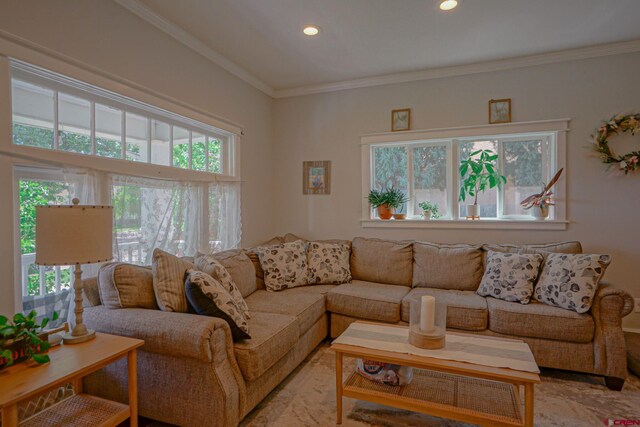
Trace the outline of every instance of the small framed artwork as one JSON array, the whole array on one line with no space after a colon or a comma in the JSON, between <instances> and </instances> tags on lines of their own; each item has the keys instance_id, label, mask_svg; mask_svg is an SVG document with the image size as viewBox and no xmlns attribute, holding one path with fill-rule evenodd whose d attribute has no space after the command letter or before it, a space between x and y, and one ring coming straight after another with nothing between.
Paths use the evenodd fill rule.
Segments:
<instances>
[{"instance_id":1,"label":"small framed artwork","mask_svg":"<svg viewBox=\"0 0 640 427\"><path fill-rule=\"evenodd\" d=\"M330 194L331 161L305 161L303 164L303 194L308 195L326 195Z\"/></svg>"},{"instance_id":2,"label":"small framed artwork","mask_svg":"<svg viewBox=\"0 0 640 427\"><path fill-rule=\"evenodd\" d=\"M392 127L392 131L405 131L410 130L411 126L411 109L399 109L397 110L392 110L391 116Z\"/></svg>"},{"instance_id":3,"label":"small framed artwork","mask_svg":"<svg viewBox=\"0 0 640 427\"><path fill-rule=\"evenodd\" d=\"M489 101L489 124L507 123L511 123L511 98L507 99L499 99L495 100L493 99Z\"/></svg>"}]
</instances>

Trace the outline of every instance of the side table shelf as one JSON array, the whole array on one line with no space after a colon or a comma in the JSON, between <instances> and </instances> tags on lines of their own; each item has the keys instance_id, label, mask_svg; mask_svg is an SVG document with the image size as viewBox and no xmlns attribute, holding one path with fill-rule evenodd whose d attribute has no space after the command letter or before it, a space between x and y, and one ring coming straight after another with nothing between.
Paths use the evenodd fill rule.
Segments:
<instances>
[{"instance_id":1,"label":"side table shelf","mask_svg":"<svg viewBox=\"0 0 640 427\"><path fill-rule=\"evenodd\" d=\"M70 427L93 426L97 427L117 425L130 417L130 406L89 395L83 394L79 394L64 400L24 420L20 424L21 427L47 427L66 426Z\"/></svg>"}]
</instances>

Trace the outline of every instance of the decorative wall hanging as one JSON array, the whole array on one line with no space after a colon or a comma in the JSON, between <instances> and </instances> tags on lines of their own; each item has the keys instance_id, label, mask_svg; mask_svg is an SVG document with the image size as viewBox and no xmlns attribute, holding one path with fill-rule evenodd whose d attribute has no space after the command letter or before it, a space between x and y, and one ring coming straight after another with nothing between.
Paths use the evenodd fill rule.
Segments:
<instances>
[{"instance_id":1,"label":"decorative wall hanging","mask_svg":"<svg viewBox=\"0 0 640 427\"><path fill-rule=\"evenodd\" d=\"M303 164L303 194L318 195L326 195L330 194L330 180L331 172L330 174L331 162L329 161L305 161Z\"/></svg>"},{"instance_id":2,"label":"decorative wall hanging","mask_svg":"<svg viewBox=\"0 0 640 427\"><path fill-rule=\"evenodd\" d=\"M633 135L640 130L640 114L625 115L619 114L602 123L598 129L596 134L592 136L595 151L598 152L600 160L616 172L623 172L625 175L631 172L636 172L640 170L640 151L635 151L622 155L616 155L614 151L609 147L609 137L622 133L629 132Z\"/></svg>"},{"instance_id":3,"label":"decorative wall hanging","mask_svg":"<svg viewBox=\"0 0 640 427\"><path fill-rule=\"evenodd\" d=\"M489 124L507 123L511 123L511 98L507 99L491 99L489 102Z\"/></svg>"},{"instance_id":4,"label":"decorative wall hanging","mask_svg":"<svg viewBox=\"0 0 640 427\"><path fill-rule=\"evenodd\" d=\"M391 118L392 126L392 131L403 131L410 130L411 126L411 110L407 108L408 109L404 109L392 110Z\"/></svg>"}]
</instances>

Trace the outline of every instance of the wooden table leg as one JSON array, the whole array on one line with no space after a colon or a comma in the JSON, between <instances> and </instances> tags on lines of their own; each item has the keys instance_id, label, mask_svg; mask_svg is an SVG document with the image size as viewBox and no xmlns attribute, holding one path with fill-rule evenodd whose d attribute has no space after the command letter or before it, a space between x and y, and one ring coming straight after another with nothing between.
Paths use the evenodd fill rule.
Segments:
<instances>
[{"instance_id":1,"label":"wooden table leg","mask_svg":"<svg viewBox=\"0 0 640 427\"><path fill-rule=\"evenodd\" d=\"M525 427L534 427L534 384L528 382L525 386Z\"/></svg>"},{"instance_id":2,"label":"wooden table leg","mask_svg":"<svg viewBox=\"0 0 640 427\"><path fill-rule=\"evenodd\" d=\"M342 367L343 356L341 352L336 352L336 388L337 410L337 421L336 421L338 425L342 424L342 408L343 390Z\"/></svg>"},{"instance_id":3,"label":"wooden table leg","mask_svg":"<svg viewBox=\"0 0 640 427\"><path fill-rule=\"evenodd\" d=\"M2 408L2 427L18 427L18 409L17 404L13 404Z\"/></svg>"},{"instance_id":4,"label":"wooden table leg","mask_svg":"<svg viewBox=\"0 0 640 427\"><path fill-rule=\"evenodd\" d=\"M137 377L137 354L135 349L128 352L128 356L127 360L128 366L128 390L129 396L130 418L130 427L138 427L138 400Z\"/></svg>"}]
</instances>

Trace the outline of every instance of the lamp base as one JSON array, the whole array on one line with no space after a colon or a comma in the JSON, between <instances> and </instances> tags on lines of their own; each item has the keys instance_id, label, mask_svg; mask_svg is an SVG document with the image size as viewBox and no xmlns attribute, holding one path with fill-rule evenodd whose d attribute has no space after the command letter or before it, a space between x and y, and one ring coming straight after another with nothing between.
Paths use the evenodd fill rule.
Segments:
<instances>
[{"instance_id":1,"label":"lamp base","mask_svg":"<svg viewBox=\"0 0 640 427\"><path fill-rule=\"evenodd\" d=\"M85 342L91 340L95 338L95 330L87 330L87 333L83 335L75 336L70 332L65 334L63 337L63 344L77 344Z\"/></svg>"}]
</instances>

